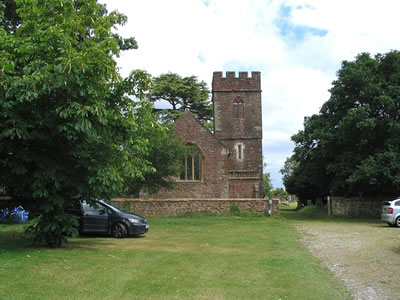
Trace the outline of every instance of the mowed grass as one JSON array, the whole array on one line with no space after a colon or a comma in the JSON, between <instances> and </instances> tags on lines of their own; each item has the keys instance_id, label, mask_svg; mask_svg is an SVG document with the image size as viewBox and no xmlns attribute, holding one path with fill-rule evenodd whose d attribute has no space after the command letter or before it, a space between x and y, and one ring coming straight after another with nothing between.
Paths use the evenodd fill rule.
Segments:
<instances>
[{"instance_id":1,"label":"mowed grass","mask_svg":"<svg viewBox=\"0 0 400 300\"><path fill-rule=\"evenodd\" d=\"M23 234L23 225L0 225L0 299L146 299L351 299L350 295L333 275L300 244L298 235L289 221L283 218L273 217L194 216L196 217L150 218L150 231L143 237L138 238L116 239L105 237L83 237L72 239L65 247L58 249L39 248L31 246L31 240Z\"/></svg>"}]
</instances>

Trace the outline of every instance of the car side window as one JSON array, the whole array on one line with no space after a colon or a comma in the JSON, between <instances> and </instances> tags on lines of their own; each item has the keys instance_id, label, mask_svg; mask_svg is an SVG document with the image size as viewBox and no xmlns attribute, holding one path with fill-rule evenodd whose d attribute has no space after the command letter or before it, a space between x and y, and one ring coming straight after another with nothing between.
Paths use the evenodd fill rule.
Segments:
<instances>
[{"instance_id":1,"label":"car side window","mask_svg":"<svg viewBox=\"0 0 400 300\"><path fill-rule=\"evenodd\" d=\"M75 200L71 203L68 203L66 207L65 208L65 212L72 215L79 216L81 215L81 209L80 202L79 200Z\"/></svg>"},{"instance_id":2,"label":"car side window","mask_svg":"<svg viewBox=\"0 0 400 300\"><path fill-rule=\"evenodd\" d=\"M98 204L95 206L84 201L82 204L83 204L83 208L85 212L96 213L100 214L100 212L103 212L108 211L102 205Z\"/></svg>"},{"instance_id":3,"label":"car side window","mask_svg":"<svg viewBox=\"0 0 400 300\"><path fill-rule=\"evenodd\" d=\"M400 206L400 201L396 201L398 202L395 202L395 206Z\"/></svg>"}]
</instances>

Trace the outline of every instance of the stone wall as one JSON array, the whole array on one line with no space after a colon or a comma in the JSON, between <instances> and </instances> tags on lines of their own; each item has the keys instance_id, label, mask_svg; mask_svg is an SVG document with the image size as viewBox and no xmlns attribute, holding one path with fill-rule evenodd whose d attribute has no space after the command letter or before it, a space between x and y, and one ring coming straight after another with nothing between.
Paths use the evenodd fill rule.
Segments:
<instances>
[{"instance_id":1,"label":"stone wall","mask_svg":"<svg viewBox=\"0 0 400 300\"><path fill-rule=\"evenodd\" d=\"M208 213L214 215L218 215L226 213L230 211L232 205L237 205L244 211L257 213L267 215L269 207L268 200L266 199L257 199L253 198L247 199L178 199L149 199L127 198L116 198L112 201L121 207L126 207L127 203L129 203L132 211L145 217L156 216L175 216L189 214L195 214ZM272 209L273 214L279 214L279 200L273 200Z\"/></svg>"},{"instance_id":2,"label":"stone wall","mask_svg":"<svg viewBox=\"0 0 400 300\"><path fill-rule=\"evenodd\" d=\"M394 197L387 196L385 197L339 197L331 196L332 210L332 215L337 216L364 216L379 217L382 209L383 203L385 201L394 199Z\"/></svg>"}]
</instances>

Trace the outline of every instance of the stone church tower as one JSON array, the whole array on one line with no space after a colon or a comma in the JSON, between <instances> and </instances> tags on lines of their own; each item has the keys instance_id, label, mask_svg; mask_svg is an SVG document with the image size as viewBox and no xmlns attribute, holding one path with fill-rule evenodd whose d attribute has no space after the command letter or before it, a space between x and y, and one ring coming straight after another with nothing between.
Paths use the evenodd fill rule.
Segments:
<instances>
[{"instance_id":1,"label":"stone church tower","mask_svg":"<svg viewBox=\"0 0 400 300\"><path fill-rule=\"evenodd\" d=\"M219 140L228 148L229 152L228 166L229 198L259 198L263 197L262 186L263 175L262 148L262 121L260 72L252 72L249 78L247 72L239 72L239 77L235 77L235 72L226 72L226 77L222 77L222 72L214 72L212 84L212 99L214 107L214 135Z\"/></svg>"}]
</instances>

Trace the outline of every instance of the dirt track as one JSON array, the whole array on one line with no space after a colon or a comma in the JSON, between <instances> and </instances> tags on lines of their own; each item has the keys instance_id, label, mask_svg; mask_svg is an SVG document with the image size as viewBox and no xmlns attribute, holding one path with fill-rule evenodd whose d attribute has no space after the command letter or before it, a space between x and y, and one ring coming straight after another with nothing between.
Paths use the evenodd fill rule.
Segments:
<instances>
[{"instance_id":1,"label":"dirt track","mask_svg":"<svg viewBox=\"0 0 400 300\"><path fill-rule=\"evenodd\" d=\"M340 278L356 299L400 299L400 228L392 228L383 223L371 222L332 222L300 221L296 223L296 228L301 235L303 244L331 270L336 276Z\"/></svg>"}]
</instances>

